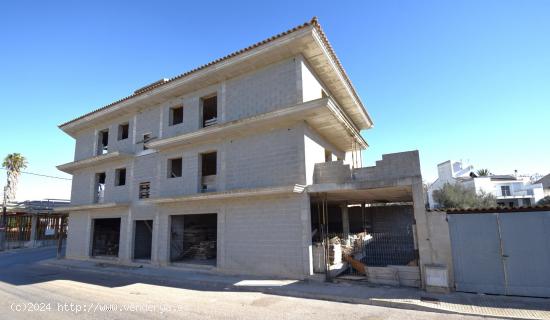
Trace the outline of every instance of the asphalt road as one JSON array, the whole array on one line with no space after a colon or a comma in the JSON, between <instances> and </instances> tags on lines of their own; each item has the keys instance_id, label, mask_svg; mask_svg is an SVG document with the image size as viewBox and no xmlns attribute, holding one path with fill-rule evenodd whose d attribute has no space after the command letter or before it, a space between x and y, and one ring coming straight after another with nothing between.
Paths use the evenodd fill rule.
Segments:
<instances>
[{"instance_id":1,"label":"asphalt road","mask_svg":"<svg viewBox=\"0 0 550 320\"><path fill-rule=\"evenodd\" d=\"M114 276L106 274L38 265L39 261L55 257L55 248L42 248L0 253L0 319L183 319L366 319L476 319L476 317L468 317L448 314L398 309L288 297L255 292L236 292L226 288L203 287L190 285L183 287L164 281L146 281L128 276Z\"/></svg>"}]
</instances>

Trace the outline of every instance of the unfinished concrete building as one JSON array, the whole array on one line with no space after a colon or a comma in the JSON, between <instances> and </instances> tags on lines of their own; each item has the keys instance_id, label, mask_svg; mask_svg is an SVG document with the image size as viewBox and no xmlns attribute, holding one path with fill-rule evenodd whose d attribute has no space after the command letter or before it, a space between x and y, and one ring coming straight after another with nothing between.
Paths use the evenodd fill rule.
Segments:
<instances>
[{"instance_id":1,"label":"unfinished concrete building","mask_svg":"<svg viewBox=\"0 0 550 320\"><path fill-rule=\"evenodd\" d=\"M274 276L301 279L360 272L360 264L383 268L394 265L408 267L402 284L420 286L420 265L434 262L430 252L422 249L425 233L425 208L418 153L414 151L384 156L375 167L361 168L361 151L369 146L359 132L372 127L372 121L316 19L172 79L164 79L137 90L129 96L61 125L61 129L76 140L74 161L57 167L73 176L71 206L62 210L69 213L67 257L71 259L92 259L122 263L147 263L160 266L172 265L184 267L191 264L219 272ZM383 283L386 270L378 270ZM373 250L356 249L361 244Z\"/></svg>"}]
</instances>

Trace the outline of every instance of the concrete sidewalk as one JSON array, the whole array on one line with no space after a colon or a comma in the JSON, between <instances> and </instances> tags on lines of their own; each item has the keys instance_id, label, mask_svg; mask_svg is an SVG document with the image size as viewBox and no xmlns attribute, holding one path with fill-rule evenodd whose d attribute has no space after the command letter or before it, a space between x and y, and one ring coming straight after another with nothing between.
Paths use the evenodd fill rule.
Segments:
<instances>
[{"instance_id":1,"label":"concrete sidewalk","mask_svg":"<svg viewBox=\"0 0 550 320\"><path fill-rule=\"evenodd\" d=\"M39 263L44 266L64 268L89 272L96 272L124 277L134 278L149 282L158 282L163 285L174 286L187 286L206 287L210 290L250 291L276 295L369 305L433 312L520 319L550 319L550 299L496 296L461 293L439 294L427 293L417 289L409 288L399 288L384 286L373 286L362 283L349 282L329 283L309 281L277 280L256 277L225 275L184 267L167 267L159 268L145 264L139 267L133 266L123 266L85 261L49 259Z\"/></svg>"}]
</instances>

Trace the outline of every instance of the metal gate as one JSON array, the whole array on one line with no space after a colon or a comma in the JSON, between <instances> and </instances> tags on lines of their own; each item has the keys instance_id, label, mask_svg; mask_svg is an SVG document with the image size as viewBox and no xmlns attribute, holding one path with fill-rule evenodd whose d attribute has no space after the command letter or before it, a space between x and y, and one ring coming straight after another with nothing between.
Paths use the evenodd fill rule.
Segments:
<instances>
[{"instance_id":1,"label":"metal gate","mask_svg":"<svg viewBox=\"0 0 550 320\"><path fill-rule=\"evenodd\" d=\"M451 239L453 261L456 289L458 291L511 295L550 297L550 211L540 212L521 212L462 214L449 214L448 217Z\"/></svg>"}]
</instances>

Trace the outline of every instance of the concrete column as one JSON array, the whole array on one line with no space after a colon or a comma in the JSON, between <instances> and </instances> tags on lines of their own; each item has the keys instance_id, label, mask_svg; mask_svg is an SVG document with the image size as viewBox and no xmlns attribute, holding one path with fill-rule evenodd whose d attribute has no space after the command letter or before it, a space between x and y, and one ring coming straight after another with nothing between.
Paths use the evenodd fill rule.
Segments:
<instances>
[{"instance_id":1,"label":"concrete column","mask_svg":"<svg viewBox=\"0 0 550 320\"><path fill-rule=\"evenodd\" d=\"M31 220L31 229L29 246L31 247L35 247L36 246L37 230L38 219L37 215L32 215Z\"/></svg>"},{"instance_id":2,"label":"concrete column","mask_svg":"<svg viewBox=\"0 0 550 320\"><path fill-rule=\"evenodd\" d=\"M133 223L132 210L129 208L127 216L122 216L121 221L120 239L119 246L119 261L123 263L129 263L132 261L133 251L132 253L133 243Z\"/></svg>"},{"instance_id":3,"label":"concrete column","mask_svg":"<svg viewBox=\"0 0 550 320\"><path fill-rule=\"evenodd\" d=\"M343 204L342 206L341 204L342 227L344 240L345 241L345 245L347 246L351 245L349 236L350 234L349 211L348 210L347 204Z\"/></svg>"},{"instance_id":4,"label":"concrete column","mask_svg":"<svg viewBox=\"0 0 550 320\"><path fill-rule=\"evenodd\" d=\"M425 200L423 186L421 178L414 178L412 185L412 190L414 214L416 229L416 243L418 247L419 257L419 263L421 275L422 288L429 290L426 285L426 273L425 275L426 265L434 265L434 257L435 253L432 242L428 218L425 206ZM449 270L449 266L447 266L447 270Z\"/></svg>"},{"instance_id":5,"label":"concrete column","mask_svg":"<svg viewBox=\"0 0 550 320\"><path fill-rule=\"evenodd\" d=\"M342 205L341 206L342 226L343 234L347 236L350 232L349 219L349 214L347 204L344 204Z\"/></svg>"},{"instance_id":6,"label":"concrete column","mask_svg":"<svg viewBox=\"0 0 550 320\"><path fill-rule=\"evenodd\" d=\"M301 199L300 214L300 218L302 225L302 247L303 267L304 267L303 271L305 276L313 275L313 259L312 246L312 242L311 215L311 204L309 195L306 192L300 195Z\"/></svg>"},{"instance_id":7,"label":"concrete column","mask_svg":"<svg viewBox=\"0 0 550 320\"><path fill-rule=\"evenodd\" d=\"M165 213L160 212L157 221L158 221L157 225L158 227L155 232L157 233L157 242L155 246L155 251L157 251L153 263L157 265L164 266L169 265L170 261L170 237L171 233L170 216Z\"/></svg>"},{"instance_id":8,"label":"concrete column","mask_svg":"<svg viewBox=\"0 0 550 320\"><path fill-rule=\"evenodd\" d=\"M366 231L366 212L365 208L366 206L365 202L362 202L361 205L361 210L362 232Z\"/></svg>"},{"instance_id":9,"label":"concrete column","mask_svg":"<svg viewBox=\"0 0 550 320\"><path fill-rule=\"evenodd\" d=\"M217 210L217 240L216 267L222 271L225 267L225 257L226 259L225 252L226 252L225 247L225 236L226 214L226 206L224 205Z\"/></svg>"},{"instance_id":10,"label":"concrete column","mask_svg":"<svg viewBox=\"0 0 550 320\"><path fill-rule=\"evenodd\" d=\"M160 229L159 222L159 212L157 211L153 220L152 229L153 230L152 237L151 258L151 264L156 265L160 265L159 260L160 243L159 242L159 227Z\"/></svg>"}]
</instances>

